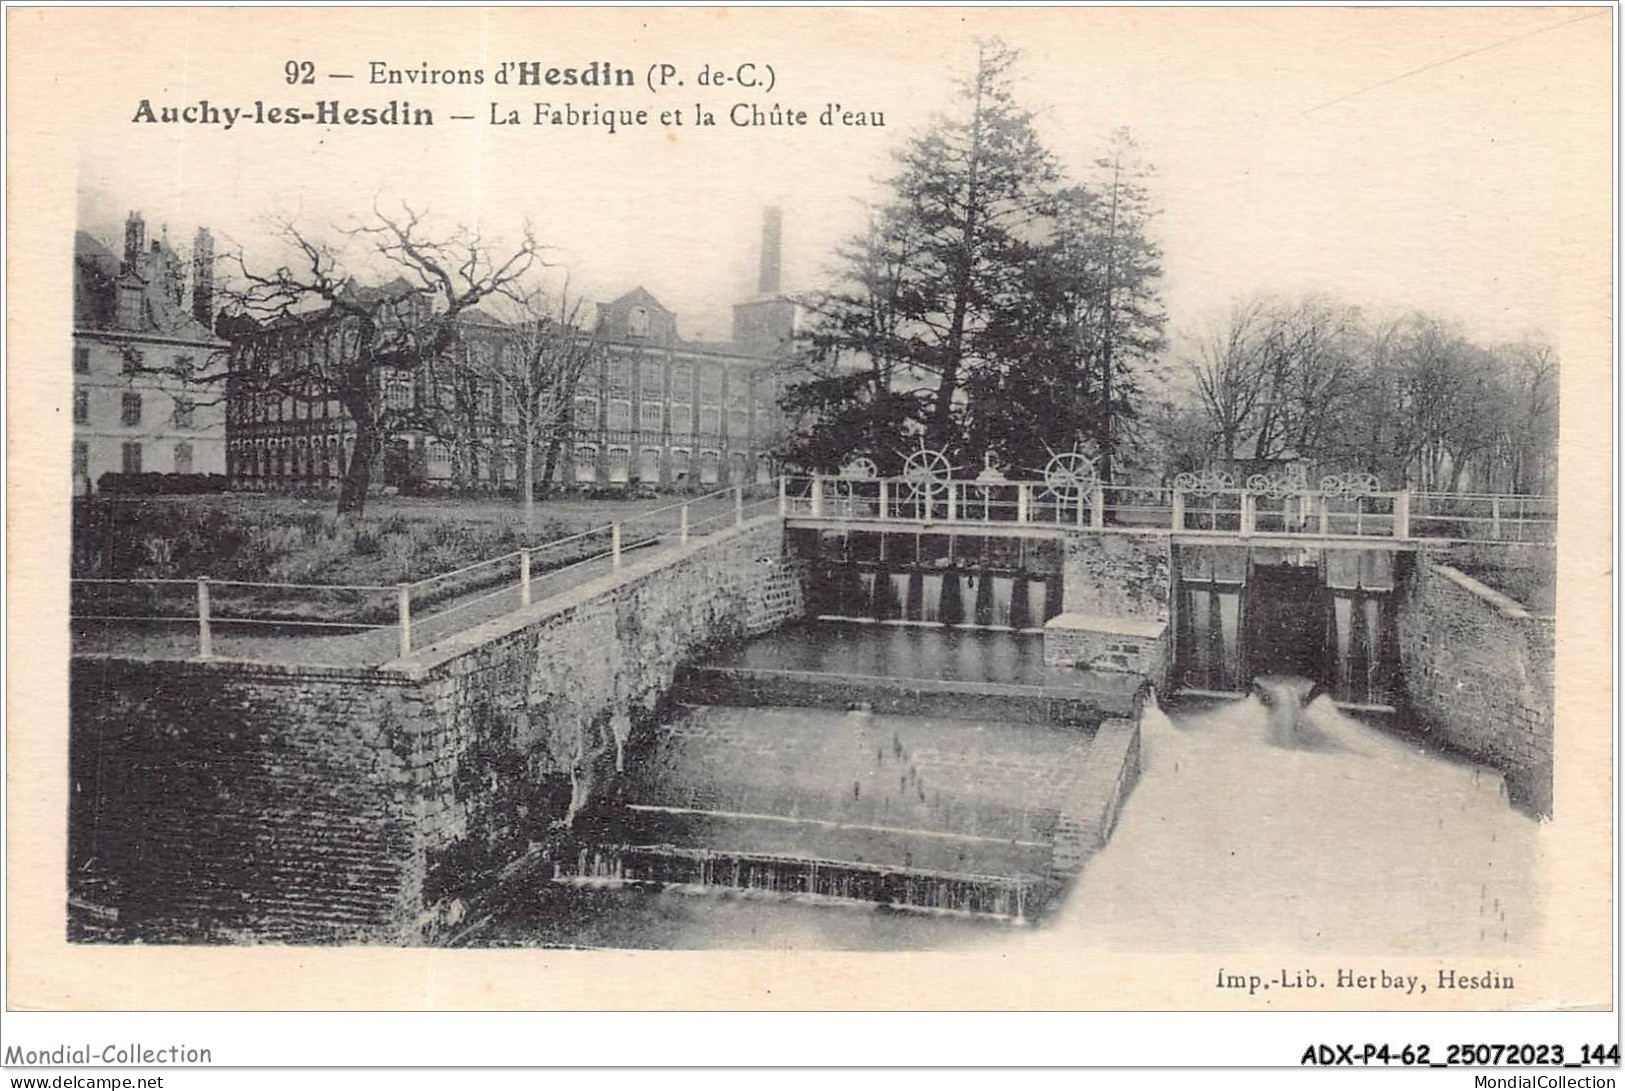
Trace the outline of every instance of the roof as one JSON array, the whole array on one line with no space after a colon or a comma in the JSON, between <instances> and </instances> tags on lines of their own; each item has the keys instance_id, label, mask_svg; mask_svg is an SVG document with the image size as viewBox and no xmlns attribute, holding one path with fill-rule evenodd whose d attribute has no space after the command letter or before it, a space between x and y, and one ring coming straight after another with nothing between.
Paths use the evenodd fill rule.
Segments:
<instances>
[{"instance_id":1,"label":"roof","mask_svg":"<svg viewBox=\"0 0 1625 1091\"><path fill-rule=\"evenodd\" d=\"M658 310L667 314L672 313L659 302L657 298L640 285L604 305L607 309L618 309L624 305L628 306L639 305Z\"/></svg>"},{"instance_id":2,"label":"roof","mask_svg":"<svg viewBox=\"0 0 1625 1091\"><path fill-rule=\"evenodd\" d=\"M173 271L181 265L178 257L165 241L156 242L153 248L138 255L134 268L127 268L109 247L85 231L75 231L74 318L76 327L161 335L185 340L214 341L212 330L197 320L176 296L184 297L184 285L176 282ZM118 292L133 289L140 291L139 318L133 327L119 323Z\"/></svg>"}]
</instances>

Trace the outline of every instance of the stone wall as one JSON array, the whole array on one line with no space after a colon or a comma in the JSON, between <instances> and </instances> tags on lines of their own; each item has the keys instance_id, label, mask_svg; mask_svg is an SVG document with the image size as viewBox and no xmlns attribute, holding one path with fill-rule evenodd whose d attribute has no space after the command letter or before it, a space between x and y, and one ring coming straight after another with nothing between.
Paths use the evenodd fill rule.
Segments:
<instances>
[{"instance_id":1,"label":"stone wall","mask_svg":"<svg viewBox=\"0 0 1625 1091\"><path fill-rule=\"evenodd\" d=\"M678 665L716 644L767 630L802 613L804 566L784 554L782 521L771 516L650 558L378 669L358 672L231 662L146 662L87 657L74 661L71 733L76 801L70 829L75 867L94 859L103 898L143 937L340 942L407 942L443 938L493 896L502 880L563 832L563 825L607 787L624 750L659 719Z\"/></svg>"},{"instance_id":2,"label":"stone wall","mask_svg":"<svg viewBox=\"0 0 1625 1091\"><path fill-rule=\"evenodd\" d=\"M1140 729L1136 720L1112 719L1103 723L1091 744L1083 769L1064 802L1057 824L1052 855L1052 874L1059 879L1066 879L1076 875L1092 855L1106 844L1113 830L1122 803L1137 781L1140 773Z\"/></svg>"},{"instance_id":3,"label":"stone wall","mask_svg":"<svg viewBox=\"0 0 1625 1091\"><path fill-rule=\"evenodd\" d=\"M1064 613L1167 622L1170 615L1171 583L1171 549L1169 535L1119 532L1069 534L1065 540L1063 565Z\"/></svg>"},{"instance_id":4,"label":"stone wall","mask_svg":"<svg viewBox=\"0 0 1625 1091\"><path fill-rule=\"evenodd\" d=\"M1502 770L1514 802L1539 815L1552 813L1552 756L1555 648L1553 618L1535 615L1515 601L1456 570L1420 557L1397 610L1399 654L1406 695L1423 729L1447 745Z\"/></svg>"},{"instance_id":5,"label":"stone wall","mask_svg":"<svg viewBox=\"0 0 1625 1091\"><path fill-rule=\"evenodd\" d=\"M1066 613L1050 619L1045 625L1044 656L1046 664L1077 667L1093 671L1128 673L1143 677L1159 688L1164 686L1169 673L1171 651L1170 630L1167 622Z\"/></svg>"},{"instance_id":6,"label":"stone wall","mask_svg":"<svg viewBox=\"0 0 1625 1091\"><path fill-rule=\"evenodd\" d=\"M121 933L151 940L371 941L399 936L412 925L425 871L417 858L418 802L409 788L406 752L409 686L404 679L372 672L225 662L151 661L79 658L70 666L70 878L95 882L90 899L118 910Z\"/></svg>"}]
</instances>

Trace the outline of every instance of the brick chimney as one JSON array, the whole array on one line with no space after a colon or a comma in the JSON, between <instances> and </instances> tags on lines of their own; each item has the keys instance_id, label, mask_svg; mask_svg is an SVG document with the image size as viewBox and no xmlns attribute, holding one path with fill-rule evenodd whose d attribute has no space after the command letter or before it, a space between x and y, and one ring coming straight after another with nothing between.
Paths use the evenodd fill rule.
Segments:
<instances>
[{"instance_id":1,"label":"brick chimney","mask_svg":"<svg viewBox=\"0 0 1625 1091\"><path fill-rule=\"evenodd\" d=\"M126 271L133 272L137 271L140 259L145 249L145 226L143 217L139 212L131 211L128 215L125 227L124 266Z\"/></svg>"},{"instance_id":2,"label":"brick chimney","mask_svg":"<svg viewBox=\"0 0 1625 1091\"><path fill-rule=\"evenodd\" d=\"M777 206L769 206L764 211L758 290L759 294L768 295L778 294L781 289L781 264L782 212Z\"/></svg>"},{"instance_id":3,"label":"brick chimney","mask_svg":"<svg viewBox=\"0 0 1625 1091\"><path fill-rule=\"evenodd\" d=\"M212 236L208 228L198 227L194 239L192 261L192 314L199 323L212 330L214 322L214 252Z\"/></svg>"}]
</instances>

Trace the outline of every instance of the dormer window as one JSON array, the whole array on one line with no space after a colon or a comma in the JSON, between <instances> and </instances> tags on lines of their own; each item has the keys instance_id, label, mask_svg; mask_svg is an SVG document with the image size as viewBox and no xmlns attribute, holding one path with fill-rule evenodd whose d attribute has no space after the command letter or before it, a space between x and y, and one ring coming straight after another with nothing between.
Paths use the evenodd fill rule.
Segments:
<instances>
[{"instance_id":1,"label":"dormer window","mask_svg":"<svg viewBox=\"0 0 1625 1091\"><path fill-rule=\"evenodd\" d=\"M648 310L644 307L632 307L628 316L628 331L630 337L648 337L649 319Z\"/></svg>"}]
</instances>

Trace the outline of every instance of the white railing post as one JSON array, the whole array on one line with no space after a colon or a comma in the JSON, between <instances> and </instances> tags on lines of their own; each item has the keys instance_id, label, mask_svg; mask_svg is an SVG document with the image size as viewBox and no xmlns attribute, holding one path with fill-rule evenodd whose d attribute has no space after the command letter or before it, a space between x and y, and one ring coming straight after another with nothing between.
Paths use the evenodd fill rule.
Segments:
<instances>
[{"instance_id":1,"label":"white railing post","mask_svg":"<svg viewBox=\"0 0 1625 1091\"><path fill-rule=\"evenodd\" d=\"M1324 493L1319 493L1318 498L1318 531L1320 536L1328 536L1330 532L1330 515L1328 499Z\"/></svg>"},{"instance_id":2,"label":"white railing post","mask_svg":"<svg viewBox=\"0 0 1625 1091\"><path fill-rule=\"evenodd\" d=\"M823 499L822 476L814 473L811 480L811 515L815 518L822 517Z\"/></svg>"},{"instance_id":3,"label":"white railing post","mask_svg":"<svg viewBox=\"0 0 1625 1091\"><path fill-rule=\"evenodd\" d=\"M1172 494L1171 530L1177 533L1184 531L1184 518L1185 496L1183 490L1176 487Z\"/></svg>"},{"instance_id":4,"label":"white railing post","mask_svg":"<svg viewBox=\"0 0 1625 1091\"><path fill-rule=\"evenodd\" d=\"M397 603L399 650L401 656L408 655L412 649L410 607L410 599L411 587L409 583L397 584Z\"/></svg>"},{"instance_id":5,"label":"white railing post","mask_svg":"<svg viewBox=\"0 0 1625 1091\"><path fill-rule=\"evenodd\" d=\"M879 501L878 512L880 520L885 520L889 517L888 510L888 482L883 479L879 481Z\"/></svg>"},{"instance_id":6,"label":"white railing post","mask_svg":"<svg viewBox=\"0 0 1625 1091\"><path fill-rule=\"evenodd\" d=\"M744 521L743 508L743 485L736 485L733 490L734 494L734 503L735 525L742 526Z\"/></svg>"},{"instance_id":7,"label":"white railing post","mask_svg":"<svg viewBox=\"0 0 1625 1091\"><path fill-rule=\"evenodd\" d=\"M209 577L200 577L197 581L197 605L199 632L199 658L206 659L211 658L213 653L212 645L211 609Z\"/></svg>"},{"instance_id":8,"label":"white railing post","mask_svg":"<svg viewBox=\"0 0 1625 1091\"><path fill-rule=\"evenodd\" d=\"M1501 540L1501 520L1502 516L1501 505L1501 500L1500 496L1493 496L1492 504L1491 539L1497 541Z\"/></svg>"},{"instance_id":9,"label":"white railing post","mask_svg":"<svg viewBox=\"0 0 1625 1091\"><path fill-rule=\"evenodd\" d=\"M957 521L958 511L957 493L958 489L956 482L950 480L947 484L947 521L952 522Z\"/></svg>"},{"instance_id":10,"label":"white railing post","mask_svg":"<svg viewBox=\"0 0 1625 1091\"><path fill-rule=\"evenodd\" d=\"M612 567L618 569L622 562L622 526L620 522L612 524L611 545Z\"/></svg>"},{"instance_id":11,"label":"white railing post","mask_svg":"<svg viewBox=\"0 0 1625 1091\"><path fill-rule=\"evenodd\" d=\"M688 503L683 503L680 509L680 543L685 544L689 541L690 533L690 509Z\"/></svg>"},{"instance_id":12,"label":"white railing post","mask_svg":"<svg viewBox=\"0 0 1625 1091\"><path fill-rule=\"evenodd\" d=\"M1255 517L1255 498L1252 492L1244 489L1241 494L1240 531L1242 536L1250 536L1254 533Z\"/></svg>"},{"instance_id":13,"label":"white railing post","mask_svg":"<svg viewBox=\"0 0 1625 1091\"><path fill-rule=\"evenodd\" d=\"M1091 495L1091 526L1095 529L1104 529L1104 510L1105 506L1103 486L1096 484L1093 488Z\"/></svg>"},{"instance_id":14,"label":"white railing post","mask_svg":"<svg viewBox=\"0 0 1625 1091\"><path fill-rule=\"evenodd\" d=\"M1399 538L1410 538L1410 517L1411 495L1410 490L1404 489L1394 495L1394 537Z\"/></svg>"},{"instance_id":15,"label":"white railing post","mask_svg":"<svg viewBox=\"0 0 1625 1091\"><path fill-rule=\"evenodd\" d=\"M1029 522L1029 512L1030 492L1029 485L1024 482L1018 484L1017 507L1017 523L1022 524Z\"/></svg>"},{"instance_id":16,"label":"white railing post","mask_svg":"<svg viewBox=\"0 0 1625 1091\"><path fill-rule=\"evenodd\" d=\"M1077 494L1076 526L1081 529L1086 525L1085 507L1086 503L1085 495L1080 485ZM1091 493L1088 502L1089 506L1093 508L1093 497Z\"/></svg>"},{"instance_id":17,"label":"white railing post","mask_svg":"<svg viewBox=\"0 0 1625 1091\"><path fill-rule=\"evenodd\" d=\"M778 479L778 512L781 517L787 516L788 512L788 504L787 479L785 475L781 474Z\"/></svg>"},{"instance_id":18,"label":"white railing post","mask_svg":"<svg viewBox=\"0 0 1625 1091\"><path fill-rule=\"evenodd\" d=\"M530 606L532 601L531 578L531 561L529 549L521 549L519 553L520 559L520 601L522 606Z\"/></svg>"}]
</instances>

